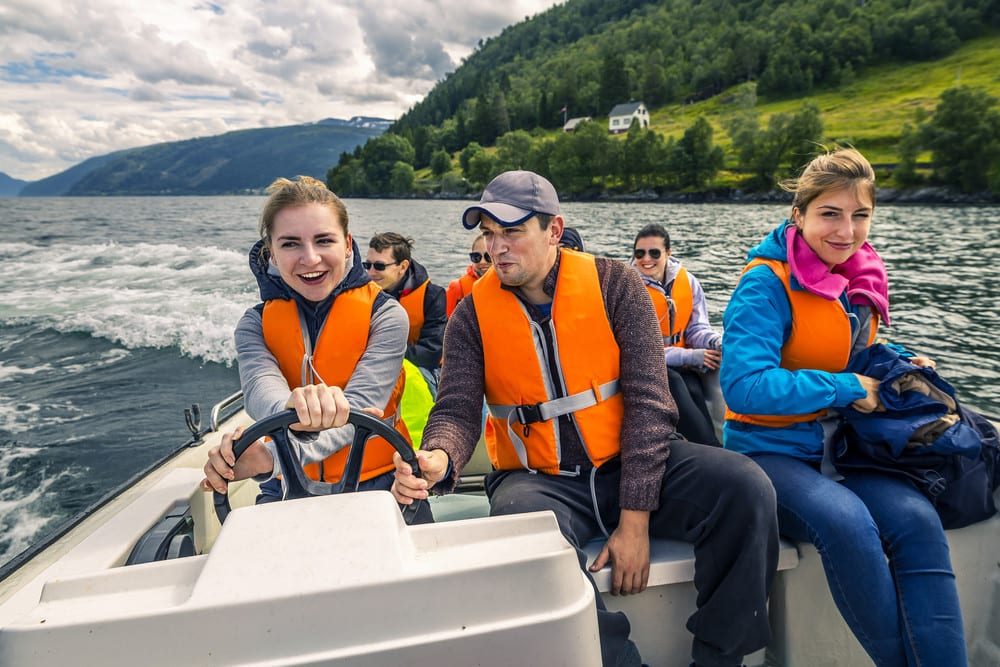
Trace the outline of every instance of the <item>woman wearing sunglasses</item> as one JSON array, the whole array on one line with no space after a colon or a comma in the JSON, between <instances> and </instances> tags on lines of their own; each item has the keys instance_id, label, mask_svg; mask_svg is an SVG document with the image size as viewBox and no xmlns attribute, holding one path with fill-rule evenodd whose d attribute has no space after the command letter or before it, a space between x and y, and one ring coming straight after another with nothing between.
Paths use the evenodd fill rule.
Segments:
<instances>
[{"instance_id":1,"label":"woman wearing sunglasses","mask_svg":"<svg viewBox=\"0 0 1000 667\"><path fill-rule=\"evenodd\" d=\"M465 272L461 277L454 280L448 285L447 292L446 314L450 317L458 302L465 296L471 293L474 283L485 274L492 264L492 259L486 248L486 243L483 235L479 233L473 241L469 255L470 263Z\"/></svg>"},{"instance_id":2,"label":"woman wearing sunglasses","mask_svg":"<svg viewBox=\"0 0 1000 667\"><path fill-rule=\"evenodd\" d=\"M659 319L670 390L678 406L679 415L677 430L690 441L719 446L707 400L710 396L721 409L721 394L718 390L718 371L721 360L721 336L709 323L703 290L698 280L683 267L680 261L671 255L669 234L662 225L653 223L641 228L634 241L631 265L639 272L650 294Z\"/></svg>"},{"instance_id":3,"label":"woman wearing sunglasses","mask_svg":"<svg viewBox=\"0 0 1000 667\"><path fill-rule=\"evenodd\" d=\"M246 411L257 421L290 408L297 410L299 422L291 427L291 438L309 478L333 483L340 479L355 427L331 428L343 424L350 406L373 407L408 440L409 434L397 411L403 387L402 364L409 322L403 308L374 284L361 266L359 249L348 230L348 214L341 200L319 180L301 176L297 182L279 178L270 187L259 225L260 240L250 250L250 265L259 287L262 303L246 311L236 327L235 340ZM221 446L210 451L203 488L224 492L229 481L264 475L258 504L282 499L281 470L272 442L261 440L250 446L236 464L232 466L232 440L238 432L224 436ZM377 436L367 441L359 488L388 490L393 481L393 446ZM417 520L431 520L429 510Z\"/></svg>"}]
</instances>

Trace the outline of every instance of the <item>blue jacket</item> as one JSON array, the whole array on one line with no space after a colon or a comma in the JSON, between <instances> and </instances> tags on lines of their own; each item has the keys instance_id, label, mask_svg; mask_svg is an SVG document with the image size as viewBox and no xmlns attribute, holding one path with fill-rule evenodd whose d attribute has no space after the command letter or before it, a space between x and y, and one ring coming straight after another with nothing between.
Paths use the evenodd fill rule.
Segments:
<instances>
[{"instance_id":1,"label":"blue jacket","mask_svg":"<svg viewBox=\"0 0 1000 667\"><path fill-rule=\"evenodd\" d=\"M974 458L980 454L980 436L972 427L960 421L953 388L931 368L916 366L889 346L875 344L855 354L848 365L848 370L880 380L879 399L887 410L864 413L848 408L842 414L856 435L867 443L886 445L895 458L905 454L959 454ZM932 428L930 433L921 436L920 429ZM918 446L906 449L907 444L911 442ZM897 384L908 379L908 384Z\"/></svg>"},{"instance_id":2,"label":"blue jacket","mask_svg":"<svg viewBox=\"0 0 1000 667\"><path fill-rule=\"evenodd\" d=\"M791 407L794 413L803 414L827 408L842 408L865 396L865 391L856 377L850 372L832 373L807 369L792 371L781 368L782 346L790 334L792 321L791 307L781 280L766 266L756 266L744 274L731 297L724 315L723 353L720 380L725 401L732 411L743 414L788 414ZM821 460L823 451L823 428L818 421L797 424L784 428L772 428L730 421L724 424L724 447L747 454L773 452L808 460ZM748 259L761 258L788 261L784 230L789 222L785 221L749 252ZM841 304L860 318L866 317L867 308L848 304L845 294L840 297ZM792 288L798 288L793 277Z\"/></svg>"}]
</instances>

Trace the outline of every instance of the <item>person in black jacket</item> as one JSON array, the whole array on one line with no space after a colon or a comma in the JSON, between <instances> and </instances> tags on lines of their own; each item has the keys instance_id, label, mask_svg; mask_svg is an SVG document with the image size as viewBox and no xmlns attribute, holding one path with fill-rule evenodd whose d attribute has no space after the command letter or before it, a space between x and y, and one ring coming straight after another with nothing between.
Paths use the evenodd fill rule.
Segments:
<instances>
[{"instance_id":1,"label":"person in black jacket","mask_svg":"<svg viewBox=\"0 0 1000 667\"><path fill-rule=\"evenodd\" d=\"M410 324L405 359L417 366L425 379L432 396L436 395L442 355L444 329L447 322L445 289L430 282L426 269L412 258L413 240L395 232L382 232L374 235L370 240L366 260L362 263L371 278L388 294L397 299L407 312Z\"/></svg>"}]
</instances>

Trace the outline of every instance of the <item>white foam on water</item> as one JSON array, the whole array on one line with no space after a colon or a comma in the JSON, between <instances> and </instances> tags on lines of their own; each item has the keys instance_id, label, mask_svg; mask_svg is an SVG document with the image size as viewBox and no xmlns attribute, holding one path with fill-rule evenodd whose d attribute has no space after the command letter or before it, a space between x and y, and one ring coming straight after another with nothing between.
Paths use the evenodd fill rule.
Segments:
<instances>
[{"instance_id":1,"label":"white foam on water","mask_svg":"<svg viewBox=\"0 0 1000 667\"><path fill-rule=\"evenodd\" d=\"M44 405L24 401L12 396L0 395L0 431L11 434L26 433L44 422L47 426L77 422L85 416L84 412L79 408L68 402L49 402Z\"/></svg>"},{"instance_id":2,"label":"white foam on water","mask_svg":"<svg viewBox=\"0 0 1000 667\"><path fill-rule=\"evenodd\" d=\"M41 410L41 405L22 402L13 397L0 395L0 429L12 434L22 433L31 429L37 422L37 417Z\"/></svg>"},{"instance_id":3,"label":"white foam on water","mask_svg":"<svg viewBox=\"0 0 1000 667\"><path fill-rule=\"evenodd\" d=\"M185 356L229 364L236 360L232 333L241 314L260 300L244 254L211 247L193 249L169 244L142 244L58 245L47 247L0 243L0 270L7 284L0 296L0 323L39 323L63 332L83 332L110 340L132 349L143 347L178 347Z\"/></svg>"},{"instance_id":4,"label":"white foam on water","mask_svg":"<svg viewBox=\"0 0 1000 667\"><path fill-rule=\"evenodd\" d=\"M28 367L18 366L14 364L0 362L0 382L17 381L30 376L40 373L44 374L53 370L51 364L46 363L36 366Z\"/></svg>"},{"instance_id":5,"label":"white foam on water","mask_svg":"<svg viewBox=\"0 0 1000 667\"><path fill-rule=\"evenodd\" d=\"M60 367L60 372L67 374L74 374L88 372L92 372L102 367L111 366L115 364L129 356L129 351L120 349L112 349L101 352L94 357L90 357L85 363L70 363Z\"/></svg>"},{"instance_id":6,"label":"white foam on water","mask_svg":"<svg viewBox=\"0 0 1000 667\"><path fill-rule=\"evenodd\" d=\"M54 518L43 508L44 500L52 495L53 491L67 476L66 472L51 477L45 476L33 487L24 489L20 479L24 474L25 466L17 464L18 459L36 460L39 449L30 447L14 446L2 446L0 450L0 529L3 533L0 543L0 563L28 548L33 542L35 537L42 532Z\"/></svg>"}]
</instances>

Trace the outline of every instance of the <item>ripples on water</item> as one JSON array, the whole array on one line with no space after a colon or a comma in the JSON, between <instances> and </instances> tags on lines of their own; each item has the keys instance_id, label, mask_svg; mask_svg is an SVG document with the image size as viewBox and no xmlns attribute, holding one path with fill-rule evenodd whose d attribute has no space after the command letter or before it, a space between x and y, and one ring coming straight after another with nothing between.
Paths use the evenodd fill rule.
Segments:
<instances>
[{"instance_id":1,"label":"ripples on water","mask_svg":"<svg viewBox=\"0 0 1000 667\"><path fill-rule=\"evenodd\" d=\"M253 241L263 197L184 198L65 198L4 200L0 269L6 284L0 295L0 563L152 461L175 448L187 437L181 411L194 401L206 408L239 387L231 332L242 311L257 302L256 287L247 268L246 253ZM991 208L880 207L876 211L871 240L889 265L894 326L887 333L892 340L937 358L940 370L969 405L1000 416L1000 347L995 334L1000 324L1000 213ZM748 250L786 216L787 206L566 203L563 211L569 225L579 229L590 252L627 261L635 232L646 223L660 222L671 232L673 251L705 286L711 320L717 327ZM465 201L347 200L352 230L363 254L372 233L397 230L415 239L415 257L442 286L463 272L474 232L466 231L459 222Z\"/></svg>"}]
</instances>

